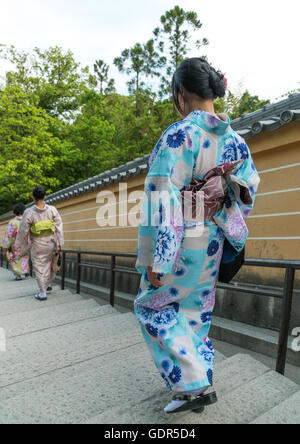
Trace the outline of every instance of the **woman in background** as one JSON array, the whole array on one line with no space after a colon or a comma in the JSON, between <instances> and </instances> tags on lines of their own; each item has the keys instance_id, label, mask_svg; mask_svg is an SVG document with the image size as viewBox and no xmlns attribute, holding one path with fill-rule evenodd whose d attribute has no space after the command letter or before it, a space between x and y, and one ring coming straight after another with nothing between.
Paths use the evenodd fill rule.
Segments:
<instances>
[{"instance_id":1,"label":"woman in background","mask_svg":"<svg viewBox=\"0 0 300 444\"><path fill-rule=\"evenodd\" d=\"M225 96L227 81L223 74L212 67L202 58L193 58L184 61L175 72L173 79L173 97L175 105L182 118L165 131L155 148L150 159L150 170L145 182L145 195L141 216L137 269L142 273L141 287L135 303L135 311L143 334L158 370L167 387L173 394L173 399L165 409L168 414L188 410L202 411L203 406L216 402L216 393L204 394L213 385L214 349L209 337L216 292L216 284L223 255L225 239L232 249L232 256L238 256L245 246L248 232L244 219L249 216L254 204L255 195L259 184L259 177L245 141L232 129L228 115L215 113L214 100ZM195 195L190 191L191 187L204 190L205 199L199 220L182 209L190 207L193 211L193 199ZM168 201L151 197L158 192L169 196Z\"/></svg>"},{"instance_id":2,"label":"woman in background","mask_svg":"<svg viewBox=\"0 0 300 444\"><path fill-rule=\"evenodd\" d=\"M22 280L23 276L26 277L29 275L29 258L26 254L22 256L20 246L16 242L18 232L22 219L24 213L26 209L25 204L20 203L15 205L13 211L16 217L9 222L7 231L5 235L3 244L4 252L7 256L11 265L15 280L18 281Z\"/></svg>"},{"instance_id":3,"label":"woman in background","mask_svg":"<svg viewBox=\"0 0 300 444\"><path fill-rule=\"evenodd\" d=\"M34 297L42 301L47 300L47 289L51 290L51 285L56 275L51 267L55 256L61 252L64 241L62 220L56 208L45 203L46 197L46 193L44 189L40 187L36 187L33 192L34 206L25 211L19 231L17 241L23 251L30 249L32 262L39 287L40 292Z\"/></svg>"}]
</instances>

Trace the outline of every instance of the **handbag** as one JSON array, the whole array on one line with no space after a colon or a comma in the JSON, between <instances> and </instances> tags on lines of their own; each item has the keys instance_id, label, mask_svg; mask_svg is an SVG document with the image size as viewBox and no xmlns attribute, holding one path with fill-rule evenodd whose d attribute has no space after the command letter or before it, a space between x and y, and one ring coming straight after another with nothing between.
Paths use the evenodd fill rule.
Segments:
<instances>
[{"instance_id":1,"label":"handbag","mask_svg":"<svg viewBox=\"0 0 300 444\"><path fill-rule=\"evenodd\" d=\"M61 257L59 253L55 253L54 257L53 258L51 266L51 270L56 274L58 274L60 272L61 262Z\"/></svg>"},{"instance_id":2,"label":"handbag","mask_svg":"<svg viewBox=\"0 0 300 444\"><path fill-rule=\"evenodd\" d=\"M226 238L225 239L224 248L219 273L218 281L222 283L230 283L241 269L245 262L245 248L239 253L235 250Z\"/></svg>"}]
</instances>

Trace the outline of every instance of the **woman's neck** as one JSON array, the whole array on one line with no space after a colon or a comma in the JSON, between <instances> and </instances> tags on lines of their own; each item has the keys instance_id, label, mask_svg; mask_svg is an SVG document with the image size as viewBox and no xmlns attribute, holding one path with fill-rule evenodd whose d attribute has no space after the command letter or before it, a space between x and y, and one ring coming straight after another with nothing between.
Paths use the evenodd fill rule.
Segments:
<instances>
[{"instance_id":1,"label":"woman's neck","mask_svg":"<svg viewBox=\"0 0 300 444\"><path fill-rule=\"evenodd\" d=\"M43 201L38 201L37 200L36 205L39 209L44 209L45 207L45 202Z\"/></svg>"},{"instance_id":2,"label":"woman's neck","mask_svg":"<svg viewBox=\"0 0 300 444\"><path fill-rule=\"evenodd\" d=\"M214 107L214 103L211 101L196 101L191 103L191 111L189 112L198 111L203 111L210 114L215 115L216 115Z\"/></svg>"}]
</instances>

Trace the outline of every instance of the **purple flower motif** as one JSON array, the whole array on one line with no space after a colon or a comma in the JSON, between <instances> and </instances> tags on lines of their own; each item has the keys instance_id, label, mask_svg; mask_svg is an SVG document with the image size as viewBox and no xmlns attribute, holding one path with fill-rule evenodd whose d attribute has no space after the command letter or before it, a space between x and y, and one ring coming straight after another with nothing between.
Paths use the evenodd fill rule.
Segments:
<instances>
[{"instance_id":1,"label":"purple flower motif","mask_svg":"<svg viewBox=\"0 0 300 444\"><path fill-rule=\"evenodd\" d=\"M181 370L178 366L174 366L173 371L169 374L169 378L172 382L174 384L178 383L181 379L182 378L182 374Z\"/></svg>"},{"instance_id":2,"label":"purple flower motif","mask_svg":"<svg viewBox=\"0 0 300 444\"><path fill-rule=\"evenodd\" d=\"M185 140L186 136L184 132L181 129L177 132L169 135L167 139L167 143L170 148L172 148L176 149L182 146Z\"/></svg>"}]
</instances>

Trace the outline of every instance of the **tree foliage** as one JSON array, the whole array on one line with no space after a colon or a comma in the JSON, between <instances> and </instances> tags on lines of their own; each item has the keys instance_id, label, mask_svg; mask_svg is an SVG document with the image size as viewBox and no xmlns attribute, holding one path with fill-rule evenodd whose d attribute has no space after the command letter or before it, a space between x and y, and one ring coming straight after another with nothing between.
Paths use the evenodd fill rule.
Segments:
<instances>
[{"instance_id":1,"label":"tree foliage","mask_svg":"<svg viewBox=\"0 0 300 444\"><path fill-rule=\"evenodd\" d=\"M71 51L65 51L61 48L55 47L44 50L37 48L28 53L19 51L13 46L0 46L0 57L11 63L4 84L0 86L0 213L7 212L16 201L30 202L33 187L38 184L45 187L48 193L57 191L151 152L162 132L177 118L168 90L171 75L180 62L188 55L192 47L200 49L208 44L208 39L198 39L202 24L194 11L187 12L177 6L162 16L159 27L154 30L154 38L126 49L113 62L128 79L129 95L121 95L116 92L114 79L109 76L109 66L101 59L95 60L93 72L78 63ZM227 112L232 119L260 108L270 102L261 100L247 91L236 93L229 91L225 98L215 102L217 112Z\"/></svg>"}]
</instances>

